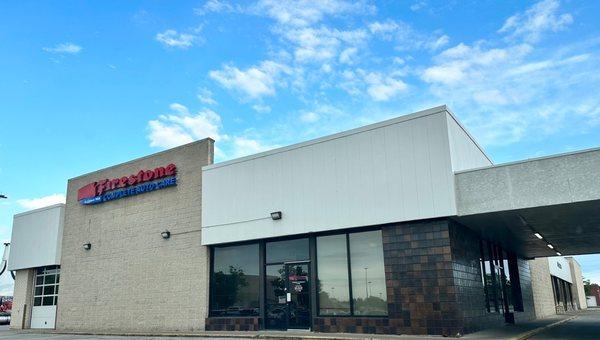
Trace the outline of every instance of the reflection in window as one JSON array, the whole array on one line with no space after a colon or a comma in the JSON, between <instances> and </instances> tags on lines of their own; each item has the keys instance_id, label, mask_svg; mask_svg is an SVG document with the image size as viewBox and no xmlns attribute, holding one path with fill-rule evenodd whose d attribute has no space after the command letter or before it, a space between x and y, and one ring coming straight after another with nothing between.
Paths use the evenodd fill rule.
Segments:
<instances>
[{"instance_id":1,"label":"reflection in window","mask_svg":"<svg viewBox=\"0 0 600 340\"><path fill-rule=\"evenodd\" d=\"M266 263L278 263L296 261L309 260L309 243L308 238L301 238L303 239L298 239L270 242L266 242Z\"/></svg>"},{"instance_id":2,"label":"reflection in window","mask_svg":"<svg viewBox=\"0 0 600 340\"><path fill-rule=\"evenodd\" d=\"M213 270L212 276L213 292L213 296L211 308L211 314L215 316L227 315L228 316L251 315L258 315L259 311L259 249L258 244L250 244L237 246L219 247L214 247Z\"/></svg>"},{"instance_id":3,"label":"reflection in window","mask_svg":"<svg viewBox=\"0 0 600 340\"><path fill-rule=\"evenodd\" d=\"M382 238L380 229L373 231L349 234L351 265L352 289L352 295L354 306L354 315L387 315L387 300L385 278Z\"/></svg>"},{"instance_id":4,"label":"reflection in window","mask_svg":"<svg viewBox=\"0 0 600 340\"><path fill-rule=\"evenodd\" d=\"M346 234L317 237L316 241L317 245L317 263L318 281L317 285L320 315L350 315L349 289Z\"/></svg>"}]
</instances>

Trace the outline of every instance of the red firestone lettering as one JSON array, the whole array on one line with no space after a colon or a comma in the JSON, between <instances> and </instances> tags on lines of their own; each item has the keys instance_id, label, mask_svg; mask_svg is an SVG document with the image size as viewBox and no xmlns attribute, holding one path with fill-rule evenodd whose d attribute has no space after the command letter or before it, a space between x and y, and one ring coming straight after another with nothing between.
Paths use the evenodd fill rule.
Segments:
<instances>
[{"instance_id":1,"label":"red firestone lettering","mask_svg":"<svg viewBox=\"0 0 600 340\"><path fill-rule=\"evenodd\" d=\"M99 181L97 184L97 193L98 195L102 195L104 192L108 190L108 186L109 180L107 179L106 179Z\"/></svg>"},{"instance_id":2,"label":"red firestone lettering","mask_svg":"<svg viewBox=\"0 0 600 340\"><path fill-rule=\"evenodd\" d=\"M131 175L130 177L129 175L128 181L128 185L132 185L136 184L137 180L137 177L135 175Z\"/></svg>"},{"instance_id":3,"label":"red firestone lettering","mask_svg":"<svg viewBox=\"0 0 600 340\"><path fill-rule=\"evenodd\" d=\"M177 169L175 164L171 163L164 167L157 167L153 170L140 170L137 174L133 174L129 176L124 176L119 178L109 179L105 179L91 183L96 196L99 196L110 190L112 190L129 186L140 183L175 175Z\"/></svg>"},{"instance_id":4,"label":"red firestone lettering","mask_svg":"<svg viewBox=\"0 0 600 340\"><path fill-rule=\"evenodd\" d=\"M113 190L117 188L119 184L120 181L117 177L116 179L112 179L110 182L110 189Z\"/></svg>"},{"instance_id":5,"label":"red firestone lettering","mask_svg":"<svg viewBox=\"0 0 600 340\"><path fill-rule=\"evenodd\" d=\"M143 177L144 181L149 181L153 179L154 177L154 172L152 170L148 170L144 172L144 176Z\"/></svg>"},{"instance_id":6,"label":"red firestone lettering","mask_svg":"<svg viewBox=\"0 0 600 340\"><path fill-rule=\"evenodd\" d=\"M156 179L161 178L165 176L165 168L163 167L158 167L154 169L154 178Z\"/></svg>"},{"instance_id":7,"label":"red firestone lettering","mask_svg":"<svg viewBox=\"0 0 600 340\"><path fill-rule=\"evenodd\" d=\"M172 164L167 165L165 169L165 176L171 176L175 174L176 172L176 168L175 164L174 164L170 163Z\"/></svg>"}]
</instances>

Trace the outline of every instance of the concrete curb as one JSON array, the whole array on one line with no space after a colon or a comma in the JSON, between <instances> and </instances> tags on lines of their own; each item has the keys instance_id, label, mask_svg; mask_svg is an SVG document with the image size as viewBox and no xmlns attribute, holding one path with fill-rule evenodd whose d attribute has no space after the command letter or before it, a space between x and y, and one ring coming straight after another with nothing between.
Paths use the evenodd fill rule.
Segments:
<instances>
[{"instance_id":1,"label":"concrete curb","mask_svg":"<svg viewBox=\"0 0 600 340\"><path fill-rule=\"evenodd\" d=\"M525 340L530 338L546 330L567 322L572 320L578 317L578 315L574 315L570 317L550 324L545 326L534 329L523 333L511 339L516 340Z\"/></svg>"}]
</instances>

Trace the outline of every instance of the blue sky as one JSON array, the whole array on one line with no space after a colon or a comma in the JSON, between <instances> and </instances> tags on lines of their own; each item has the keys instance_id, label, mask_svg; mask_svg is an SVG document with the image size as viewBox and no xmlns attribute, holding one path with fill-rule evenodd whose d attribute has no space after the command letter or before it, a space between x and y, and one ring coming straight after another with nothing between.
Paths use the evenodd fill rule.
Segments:
<instances>
[{"instance_id":1,"label":"blue sky","mask_svg":"<svg viewBox=\"0 0 600 340\"><path fill-rule=\"evenodd\" d=\"M447 103L497 163L600 146L600 59L599 1L435 1L427 0L346 2L342 0L303 1L269 0L235 2L213 1L63 1L59 2L2 1L0 7L0 192L10 197L0 203L0 239L9 240L13 214L63 200L68 178L200 138L211 137L217 141L217 161L262 151ZM600 262L597 257L579 257L586 275L600 282ZM0 293L10 289L10 282L1 278Z\"/></svg>"}]
</instances>

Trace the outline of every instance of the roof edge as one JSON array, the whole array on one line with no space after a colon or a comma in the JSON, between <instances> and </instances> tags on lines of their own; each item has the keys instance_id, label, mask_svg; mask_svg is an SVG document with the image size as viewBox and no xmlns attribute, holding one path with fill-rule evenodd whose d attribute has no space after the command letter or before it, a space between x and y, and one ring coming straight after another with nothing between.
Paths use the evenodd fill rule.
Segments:
<instances>
[{"instance_id":1,"label":"roof edge","mask_svg":"<svg viewBox=\"0 0 600 340\"><path fill-rule=\"evenodd\" d=\"M120 163L109 166L76 176L69 179L68 178L68 182L95 174L96 173L110 169L128 164L149 158L166 153L194 145L203 143L208 141L214 144L215 140L209 137L202 139L198 140L171 148L153 153Z\"/></svg>"},{"instance_id":2,"label":"roof edge","mask_svg":"<svg viewBox=\"0 0 600 340\"><path fill-rule=\"evenodd\" d=\"M65 207L66 204L64 203L59 203L55 204L30 210L20 213L13 215L13 218L19 217L35 213L60 207Z\"/></svg>"},{"instance_id":3,"label":"roof edge","mask_svg":"<svg viewBox=\"0 0 600 340\"><path fill-rule=\"evenodd\" d=\"M204 166L202 171L207 171L234 164L252 160L309 146L337 139L356 134L395 124L420 118L443 112L450 112L445 104L435 107L423 110L378 122L344 131L306 141L297 143L250 155L222 162Z\"/></svg>"},{"instance_id":4,"label":"roof edge","mask_svg":"<svg viewBox=\"0 0 600 340\"><path fill-rule=\"evenodd\" d=\"M529 158L521 160L486 166L463 170L454 172L455 175L465 173L494 168L496 168L514 165L543 160L561 157L574 155L592 152L600 151L600 147L594 147L592 148L560 153L544 156Z\"/></svg>"}]
</instances>

